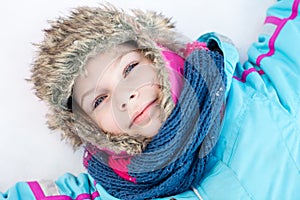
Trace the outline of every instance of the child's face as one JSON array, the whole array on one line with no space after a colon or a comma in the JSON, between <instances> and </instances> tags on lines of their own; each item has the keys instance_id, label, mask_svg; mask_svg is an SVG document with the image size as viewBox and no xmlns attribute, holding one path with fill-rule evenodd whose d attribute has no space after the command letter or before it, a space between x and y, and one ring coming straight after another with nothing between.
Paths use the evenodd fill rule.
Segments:
<instances>
[{"instance_id":1,"label":"child's face","mask_svg":"<svg viewBox=\"0 0 300 200\"><path fill-rule=\"evenodd\" d=\"M102 130L116 135L125 133L132 136L139 135L150 137L154 136L158 131L162 123L162 118L164 114L159 104L159 99L161 91L156 71L151 62L132 46L128 45L121 45L111 50L97 55L89 60L86 66L87 74L79 76L75 81L73 92L73 97L77 103L96 123Z\"/></svg>"}]
</instances>

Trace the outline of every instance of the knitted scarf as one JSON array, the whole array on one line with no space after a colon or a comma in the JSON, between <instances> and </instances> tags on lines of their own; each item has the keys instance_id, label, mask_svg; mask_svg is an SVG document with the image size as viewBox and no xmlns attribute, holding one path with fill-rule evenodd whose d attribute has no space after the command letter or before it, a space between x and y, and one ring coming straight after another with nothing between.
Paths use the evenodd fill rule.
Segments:
<instances>
[{"instance_id":1,"label":"knitted scarf","mask_svg":"<svg viewBox=\"0 0 300 200\"><path fill-rule=\"evenodd\" d=\"M144 199L169 196L183 192L193 187L197 187L203 174L206 164L212 153L220 132L222 122L223 110L225 99L225 82L226 84L223 62L223 57L219 52L202 49L198 49L190 53L185 62L184 71L184 84L183 89L176 105L169 117L163 124L159 132L148 145L142 154L131 156L122 153L117 155L111 152L100 150L91 145L87 145L85 155L84 163L88 170L88 173L110 194L118 198L127 200Z\"/></svg>"}]
</instances>

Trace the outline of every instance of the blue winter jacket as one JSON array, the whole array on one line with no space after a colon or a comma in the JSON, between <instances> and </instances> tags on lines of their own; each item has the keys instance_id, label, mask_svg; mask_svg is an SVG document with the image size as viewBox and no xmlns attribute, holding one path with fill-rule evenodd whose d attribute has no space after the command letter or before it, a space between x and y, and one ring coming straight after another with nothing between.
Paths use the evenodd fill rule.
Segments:
<instances>
[{"instance_id":1,"label":"blue winter jacket","mask_svg":"<svg viewBox=\"0 0 300 200\"><path fill-rule=\"evenodd\" d=\"M278 2L268 10L263 31L260 35L257 42L250 47L248 54L248 60L242 66L239 62L238 53L232 44L225 38L214 33L210 33L202 36L197 40L205 42L218 44L223 53L225 62L225 69L227 76L227 88L226 92L227 98L223 128L213 156L209 163L205 174L198 187L172 197L159 199L174 199L178 200L191 199L254 199L261 200L276 199L295 200L300 199L300 31L299 0L283 0ZM5 193L0 193L0 199L16 200L20 199L31 200L37 199L62 200L77 199L113 200L117 199L109 195L89 174L81 174L77 177L70 174L65 174L56 181L28 182L19 182Z\"/></svg>"}]
</instances>

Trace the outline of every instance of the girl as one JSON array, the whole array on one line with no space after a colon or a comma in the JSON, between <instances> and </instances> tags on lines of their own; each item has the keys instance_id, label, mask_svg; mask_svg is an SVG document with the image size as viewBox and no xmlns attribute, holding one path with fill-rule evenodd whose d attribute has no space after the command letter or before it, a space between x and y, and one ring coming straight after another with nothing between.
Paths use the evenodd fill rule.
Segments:
<instances>
[{"instance_id":1,"label":"girl","mask_svg":"<svg viewBox=\"0 0 300 200\"><path fill-rule=\"evenodd\" d=\"M62 130L64 137L70 139L75 147L83 144L86 149L84 160L88 173L75 177L68 173L55 182L28 182L19 183L1 196L2 199L44 199L48 198L67 199L147 199L151 198L172 199L272 199L276 198L295 199L299 196L300 179L299 170L299 130L300 90L299 86L300 62L297 50L300 42L299 19L299 0L283 0L278 2L268 10L264 32L259 36L259 41L250 47L248 61L242 66L238 61L238 55L233 45L225 37L212 33L205 34L196 41L191 43L174 31L173 26L168 19L155 13L135 11L131 16L109 5L98 8L78 8L69 17L57 20L46 32L44 42L39 45L39 53L32 70L32 78L37 96L48 103L50 108L49 119L50 128Z\"/></svg>"}]
</instances>

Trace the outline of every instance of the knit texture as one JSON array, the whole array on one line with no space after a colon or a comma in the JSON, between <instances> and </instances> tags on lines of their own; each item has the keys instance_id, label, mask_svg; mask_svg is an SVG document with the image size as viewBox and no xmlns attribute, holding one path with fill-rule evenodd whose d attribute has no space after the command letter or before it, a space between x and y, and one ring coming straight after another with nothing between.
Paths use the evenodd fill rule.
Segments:
<instances>
[{"instance_id":1,"label":"knit texture","mask_svg":"<svg viewBox=\"0 0 300 200\"><path fill-rule=\"evenodd\" d=\"M222 121L222 115L225 98L225 91L226 83L223 65L223 57L219 52L201 49L190 53L185 62L184 71L184 86L177 104L168 118L162 126L159 132L148 145L145 151L141 154L131 156L124 154L115 155L106 151L101 151L93 146L87 146L85 164L91 176L106 189L106 191L117 198L129 200L153 198L169 196L183 192L191 188L191 186L197 187L203 174L206 164L212 153L220 132Z\"/></svg>"}]
</instances>

